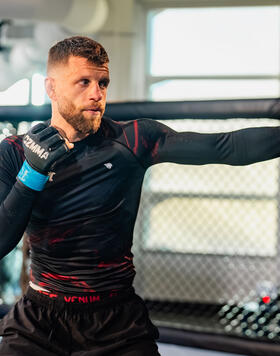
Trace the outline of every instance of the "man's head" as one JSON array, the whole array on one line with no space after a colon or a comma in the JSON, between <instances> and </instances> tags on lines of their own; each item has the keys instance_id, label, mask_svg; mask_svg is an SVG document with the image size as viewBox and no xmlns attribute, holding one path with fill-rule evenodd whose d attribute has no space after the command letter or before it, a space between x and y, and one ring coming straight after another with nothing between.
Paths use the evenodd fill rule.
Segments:
<instances>
[{"instance_id":1,"label":"man's head","mask_svg":"<svg viewBox=\"0 0 280 356\"><path fill-rule=\"evenodd\" d=\"M47 68L48 74L54 66L58 64L67 64L68 60L70 56L81 57L86 59L93 64L101 66L108 63L109 61L108 55L102 45L90 38L81 36L76 36L67 38L57 43L50 48L48 57Z\"/></svg>"},{"instance_id":2,"label":"man's head","mask_svg":"<svg viewBox=\"0 0 280 356\"><path fill-rule=\"evenodd\" d=\"M100 125L103 114L105 110L107 89L109 82L108 56L104 48L98 43L90 38L79 36L75 36L61 41L54 45L49 51L47 68L46 89L49 96L52 102L52 118L57 119L63 119L74 128L74 130L83 135L96 132Z\"/></svg>"}]
</instances>

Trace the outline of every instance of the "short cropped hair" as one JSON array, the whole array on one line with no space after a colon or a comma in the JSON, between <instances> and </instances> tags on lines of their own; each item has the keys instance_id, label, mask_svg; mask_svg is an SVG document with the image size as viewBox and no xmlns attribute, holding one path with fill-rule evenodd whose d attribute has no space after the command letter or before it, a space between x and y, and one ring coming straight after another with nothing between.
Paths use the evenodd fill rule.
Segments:
<instances>
[{"instance_id":1,"label":"short cropped hair","mask_svg":"<svg viewBox=\"0 0 280 356\"><path fill-rule=\"evenodd\" d=\"M90 38L83 36L74 36L60 41L50 48L48 56L47 69L48 71L53 65L57 64L62 63L66 64L70 56L74 56L86 58L88 61L93 63L97 65L102 65L109 62L108 54L102 45Z\"/></svg>"}]
</instances>

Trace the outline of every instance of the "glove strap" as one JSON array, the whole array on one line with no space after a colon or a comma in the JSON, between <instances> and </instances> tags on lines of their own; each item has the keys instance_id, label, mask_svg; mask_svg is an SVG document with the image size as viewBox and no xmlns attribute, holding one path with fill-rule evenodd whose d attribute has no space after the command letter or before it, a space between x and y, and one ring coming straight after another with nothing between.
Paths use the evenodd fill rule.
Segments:
<instances>
[{"instance_id":1,"label":"glove strap","mask_svg":"<svg viewBox=\"0 0 280 356\"><path fill-rule=\"evenodd\" d=\"M26 160L25 160L19 172L17 177L23 184L32 189L38 191L42 191L45 185L49 178L49 176L44 175L40 173L35 170L28 164Z\"/></svg>"}]
</instances>

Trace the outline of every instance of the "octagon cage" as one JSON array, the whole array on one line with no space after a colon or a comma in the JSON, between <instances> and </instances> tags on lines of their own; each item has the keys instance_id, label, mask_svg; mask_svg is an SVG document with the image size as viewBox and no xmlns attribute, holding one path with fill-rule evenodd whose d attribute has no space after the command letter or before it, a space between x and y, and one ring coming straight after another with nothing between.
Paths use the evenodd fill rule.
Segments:
<instances>
[{"instance_id":1,"label":"octagon cage","mask_svg":"<svg viewBox=\"0 0 280 356\"><path fill-rule=\"evenodd\" d=\"M164 342L253 355L280 355L280 261L279 158L271 160L241 167L211 164L202 166L194 166L163 163L148 169L143 184L141 201L134 233L133 253L135 257L136 277L134 284L136 291L145 301L153 321L160 329L160 341ZM141 118L155 119L178 131L213 132L226 132L248 127L279 126L280 99L233 100L168 102L132 102L107 104L105 115L117 121L123 121ZM23 239L14 251L0 261L0 282L1 314L3 315L21 294L27 283L29 259L28 246ZM32 106L16 107L0 107L0 140L12 134L27 132L32 123L49 119L51 115L50 104L39 107Z\"/></svg>"}]
</instances>

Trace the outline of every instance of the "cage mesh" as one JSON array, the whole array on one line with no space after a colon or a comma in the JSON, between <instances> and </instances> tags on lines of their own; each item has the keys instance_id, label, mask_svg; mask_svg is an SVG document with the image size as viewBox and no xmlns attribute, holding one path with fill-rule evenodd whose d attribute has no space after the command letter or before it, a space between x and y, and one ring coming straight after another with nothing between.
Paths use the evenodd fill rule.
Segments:
<instances>
[{"instance_id":1,"label":"cage mesh","mask_svg":"<svg viewBox=\"0 0 280 356\"><path fill-rule=\"evenodd\" d=\"M232 335L276 342L280 341L280 299L278 302L279 272L279 159L241 167L234 167L222 165L188 166L166 163L157 165L149 169L144 181L142 196L135 232L134 245L135 262L137 273L135 284L137 292L145 299L154 322L158 325L190 330ZM278 125L278 121L237 119L233 120L183 120L163 121L169 126L179 131L216 132L229 131L252 126L271 126Z\"/></svg>"}]
</instances>

